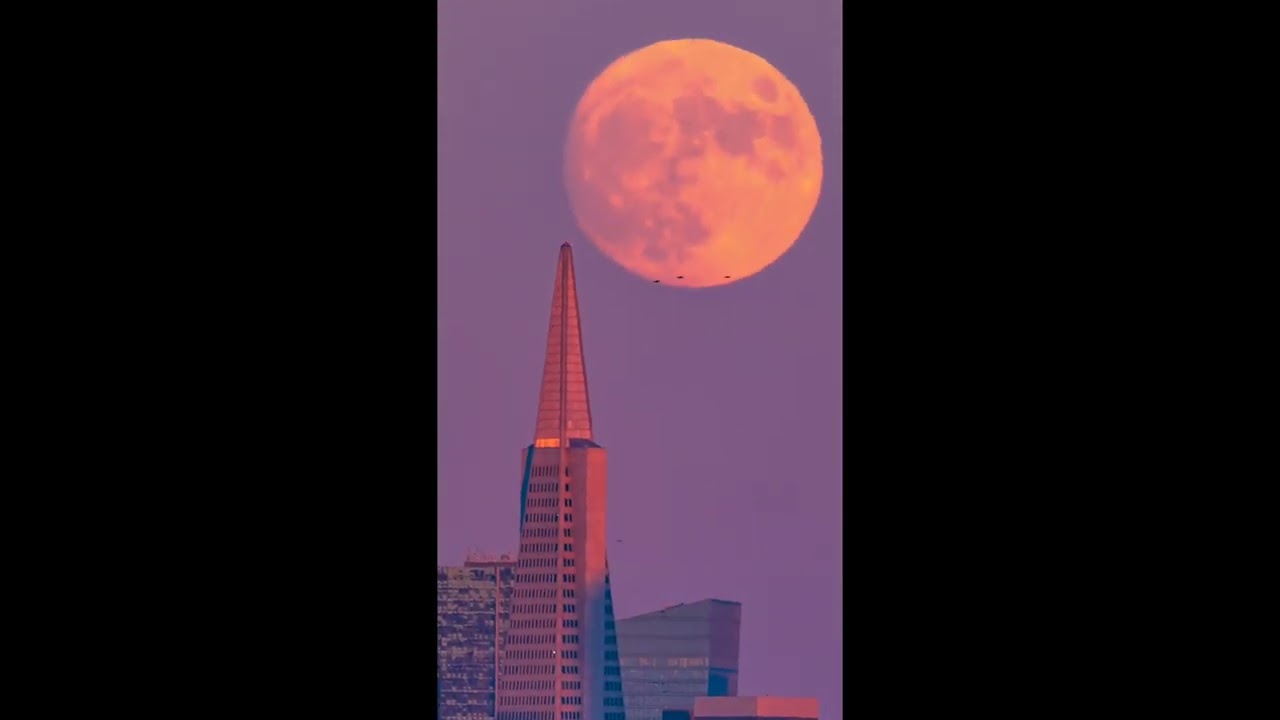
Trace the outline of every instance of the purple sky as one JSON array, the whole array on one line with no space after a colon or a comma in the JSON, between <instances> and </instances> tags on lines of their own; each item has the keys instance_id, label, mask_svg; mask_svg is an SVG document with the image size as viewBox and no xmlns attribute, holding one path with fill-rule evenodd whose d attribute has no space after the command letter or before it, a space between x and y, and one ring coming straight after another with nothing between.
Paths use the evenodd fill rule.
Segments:
<instances>
[{"instance_id":1,"label":"purple sky","mask_svg":"<svg viewBox=\"0 0 1280 720\"><path fill-rule=\"evenodd\" d=\"M839 0L537 0L441 0L439 15L439 564L460 564L469 546L493 553L516 550L521 449L532 441L558 245L573 243L596 439L609 450L609 554L614 597L619 618L710 597L743 602L740 694L817 696L824 718L841 718L842 250ZM824 146L824 183L817 210L793 249L760 274L725 287L682 291L634 277L604 257L576 228L562 181L562 151L572 109L594 75L619 56L658 40L705 36L760 54L798 86L817 120Z\"/></svg>"}]
</instances>

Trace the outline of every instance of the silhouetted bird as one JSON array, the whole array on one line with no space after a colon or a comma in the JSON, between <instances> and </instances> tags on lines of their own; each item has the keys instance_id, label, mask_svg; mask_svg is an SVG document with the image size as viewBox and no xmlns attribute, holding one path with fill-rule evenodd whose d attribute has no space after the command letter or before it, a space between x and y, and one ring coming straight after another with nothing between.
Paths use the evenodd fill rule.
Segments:
<instances>
[{"instance_id":1,"label":"silhouetted bird","mask_svg":"<svg viewBox=\"0 0 1280 720\"><path fill-rule=\"evenodd\" d=\"M724 279L728 279L732 276L727 275L722 277L724 277Z\"/></svg>"},{"instance_id":2,"label":"silhouetted bird","mask_svg":"<svg viewBox=\"0 0 1280 720\"><path fill-rule=\"evenodd\" d=\"M654 280L653 283L659 283L662 281L658 280Z\"/></svg>"},{"instance_id":3,"label":"silhouetted bird","mask_svg":"<svg viewBox=\"0 0 1280 720\"><path fill-rule=\"evenodd\" d=\"M681 276L677 276L677 279L684 279L684 277L682 274Z\"/></svg>"}]
</instances>

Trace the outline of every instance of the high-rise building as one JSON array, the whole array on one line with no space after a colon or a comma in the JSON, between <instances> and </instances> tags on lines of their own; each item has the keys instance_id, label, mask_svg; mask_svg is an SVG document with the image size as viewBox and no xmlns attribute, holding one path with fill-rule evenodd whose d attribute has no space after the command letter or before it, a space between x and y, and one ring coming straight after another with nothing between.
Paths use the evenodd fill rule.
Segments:
<instances>
[{"instance_id":1,"label":"high-rise building","mask_svg":"<svg viewBox=\"0 0 1280 720\"><path fill-rule=\"evenodd\" d=\"M819 720L818 701L812 698L799 698L763 696L753 697L714 698L710 697L698 698L695 702L692 720Z\"/></svg>"},{"instance_id":2,"label":"high-rise building","mask_svg":"<svg viewBox=\"0 0 1280 720\"><path fill-rule=\"evenodd\" d=\"M494 720L494 702L497 674L502 652L502 639L508 625L516 563L514 555L490 556L469 554L463 567L438 567L437 591L438 713L439 720Z\"/></svg>"},{"instance_id":3,"label":"high-rise building","mask_svg":"<svg viewBox=\"0 0 1280 720\"><path fill-rule=\"evenodd\" d=\"M685 720L693 709L695 698L703 696L736 696L738 689L738 669L741 603L707 598L699 602L678 605L618 621L618 639L622 662L623 684L628 711L627 720L666 720L685 712Z\"/></svg>"},{"instance_id":4,"label":"high-rise building","mask_svg":"<svg viewBox=\"0 0 1280 720\"><path fill-rule=\"evenodd\" d=\"M583 350L580 315L571 248L567 243L561 246L555 276L548 341L533 441L522 453L520 541L511 619L497 692L497 720L625 720L606 548L606 450L594 441Z\"/></svg>"}]
</instances>

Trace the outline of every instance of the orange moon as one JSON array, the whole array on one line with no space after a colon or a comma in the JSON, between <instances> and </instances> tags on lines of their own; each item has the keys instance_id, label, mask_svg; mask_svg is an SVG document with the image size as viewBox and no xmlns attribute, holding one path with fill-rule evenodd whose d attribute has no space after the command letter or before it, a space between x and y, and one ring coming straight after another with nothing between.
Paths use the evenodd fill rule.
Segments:
<instances>
[{"instance_id":1,"label":"orange moon","mask_svg":"<svg viewBox=\"0 0 1280 720\"><path fill-rule=\"evenodd\" d=\"M638 276L676 286L705 287L727 284L762 271L795 244L818 202L823 172L820 134L815 120L796 86L760 56L730 45L704 38L658 42L617 59L592 82L576 107L565 148L565 177L571 205L581 230L611 259Z\"/></svg>"}]
</instances>

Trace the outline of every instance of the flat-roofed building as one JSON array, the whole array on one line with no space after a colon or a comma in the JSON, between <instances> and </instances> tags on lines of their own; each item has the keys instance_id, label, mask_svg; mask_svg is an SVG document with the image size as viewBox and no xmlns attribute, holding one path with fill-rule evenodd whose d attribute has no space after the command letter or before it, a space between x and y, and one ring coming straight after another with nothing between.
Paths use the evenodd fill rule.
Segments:
<instances>
[{"instance_id":1,"label":"flat-roofed building","mask_svg":"<svg viewBox=\"0 0 1280 720\"><path fill-rule=\"evenodd\" d=\"M622 682L628 720L689 720L695 698L702 696L735 696L738 688L738 665L741 604L725 600L707 599L619 620L617 624L619 651L622 661Z\"/></svg>"},{"instance_id":2,"label":"flat-roofed building","mask_svg":"<svg viewBox=\"0 0 1280 720\"><path fill-rule=\"evenodd\" d=\"M509 624L516 562L515 555L489 556L471 553L462 567L438 567L437 591L438 719L443 720L493 720L495 716L494 700L498 670L502 656L502 640Z\"/></svg>"},{"instance_id":3,"label":"flat-roofed building","mask_svg":"<svg viewBox=\"0 0 1280 720\"><path fill-rule=\"evenodd\" d=\"M819 720L818 701L813 698L804 698L762 696L758 697L700 697L695 699L692 720Z\"/></svg>"}]
</instances>

